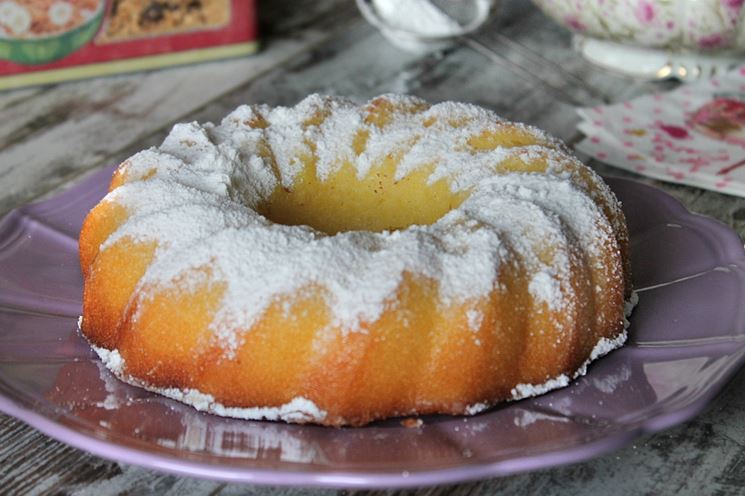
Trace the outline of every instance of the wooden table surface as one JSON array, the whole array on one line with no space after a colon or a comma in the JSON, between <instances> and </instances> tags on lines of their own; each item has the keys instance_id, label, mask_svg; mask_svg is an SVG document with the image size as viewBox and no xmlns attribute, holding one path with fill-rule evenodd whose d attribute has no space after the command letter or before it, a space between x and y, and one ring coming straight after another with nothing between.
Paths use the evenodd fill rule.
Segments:
<instances>
[{"instance_id":1,"label":"wooden table surface","mask_svg":"<svg viewBox=\"0 0 745 496\"><path fill-rule=\"evenodd\" d=\"M241 103L293 104L312 91L365 98L387 92L409 92L433 101L456 100L473 102L493 109L506 117L540 126L571 144L577 141L575 106L624 100L645 92L666 90L671 84L652 84L612 75L589 65L571 50L569 34L553 24L525 0L504 0L501 10L477 38L498 54L490 59L463 45L438 54L412 55L394 49L361 18L350 0L262 1L259 6L264 42L262 53L249 58L0 93L0 216L20 205L52 195L100 167L116 163L143 148L159 142L173 123L186 120L216 121ZM745 487L745 374L741 371L703 414L681 426L643 439L619 451L585 463L454 486L396 492L434 495L497 494L743 494ZM110 494L233 495L333 494L338 491L233 485L169 475L96 457L50 439L17 420L0 414L0 494L106 495ZM690 210L714 217L733 227L742 237L745 233L745 199L643 179L682 200ZM599 172L622 173L597 162L590 162Z\"/></svg>"}]
</instances>

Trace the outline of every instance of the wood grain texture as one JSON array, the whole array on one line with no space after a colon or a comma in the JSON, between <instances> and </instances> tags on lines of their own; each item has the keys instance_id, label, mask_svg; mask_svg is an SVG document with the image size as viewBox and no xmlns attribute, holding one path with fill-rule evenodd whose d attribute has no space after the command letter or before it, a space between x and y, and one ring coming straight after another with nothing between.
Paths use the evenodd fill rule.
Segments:
<instances>
[{"instance_id":1,"label":"wood grain texture","mask_svg":"<svg viewBox=\"0 0 745 496\"><path fill-rule=\"evenodd\" d=\"M365 98L384 92L409 92L434 101L461 99L489 107L509 118L535 124L572 143L578 139L574 106L625 100L641 93L666 90L670 85L646 83L606 73L581 60L569 47L569 36L523 0L508 0L488 28L475 37L481 49L465 44L438 54L412 55L396 50L358 16L351 3L343 0L262 2L262 28L268 42L264 53L254 58L0 94L0 213L45 194L53 193L90 170L119 161L142 148L160 141L174 120L218 120L240 103L292 104L313 91ZM0 494L116 495L123 494L201 495L393 495L598 494L620 495L633 494L741 494L745 485L745 372L739 374L704 414L680 427L643 439L619 451L588 462L531 473L452 486L405 491L335 491L233 485L170 475L108 461L61 444L6 416L0 416ZM719 219L745 235L745 200L689 187L641 179L672 194L692 210ZM632 175L594 161L590 164L602 173Z\"/></svg>"}]
</instances>

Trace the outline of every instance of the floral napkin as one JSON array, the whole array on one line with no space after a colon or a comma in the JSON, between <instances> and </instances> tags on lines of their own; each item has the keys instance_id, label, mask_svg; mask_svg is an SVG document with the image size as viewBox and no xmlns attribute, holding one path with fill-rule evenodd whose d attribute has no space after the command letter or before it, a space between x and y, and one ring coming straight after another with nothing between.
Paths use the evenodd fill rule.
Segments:
<instances>
[{"instance_id":1,"label":"floral napkin","mask_svg":"<svg viewBox=\"0 0 745 496\"><path fill-rule=\"evenodd\" d=\"M721 77L683 86L668 93L643 96L620 104L579 109L578 113L582 120L578 127L587 137L576 146L578 150L609 164L661 180L685 184L745 197L745 66Z\"/></svg>"}]
</instances>

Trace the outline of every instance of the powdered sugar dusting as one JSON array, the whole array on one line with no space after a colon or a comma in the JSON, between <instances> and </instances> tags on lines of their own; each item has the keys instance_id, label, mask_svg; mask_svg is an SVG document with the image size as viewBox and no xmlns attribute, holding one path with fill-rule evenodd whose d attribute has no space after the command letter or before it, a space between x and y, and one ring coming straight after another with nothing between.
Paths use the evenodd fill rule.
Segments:
<instances>
[{"instance_id":1,"label":"powdered sugar dusting","mask_svg":"<svg viewBox=\"0 0 745 496\"><path fill-rule=\"evenodd\" d=\"M483 313L476 309L471 309L466 312L467 324L470 330L474 331L478 331L481 327L483 320Z\"/></svg>"},{"instance_id":2,"label":"powdered sugar dusting","mask_svg":"<svg viewBox=\"0 0 745 496\"><path fill-rule=\"evenodd\" d=\"M546 303L551 309L555 309L556 303L560 301L561 288L559 282L547 271L540 271L535 274L529 284L529 291L531 294L537 301Z\"/></svg>"},{"instance_id":3,"label":"powdered sugar dusting","mask_svg":"<svg viewBox=\"0 0 745 496\"><path fill-rule=\"evenodd\" d=\"M465 412L466 415L475 415L482 412L483 411L487 410L490 406L486 403L475 403L477 404L470 405L466 407Z\"/></svg>"},{"instance_id":4,"label":"powdered sugar dusting","mask_svg":"<svg viewBox=\"0 0 745 496\"><path fill-rule=\"evenodd\" d=\"M301 291L314 287L328 305L330 320L326 325L339 332L365 332L365 323L374 322L392 304L405 276L436 282L439 304L446 307L480 299L494 291L500 291L499 278L504 264L518 261L527 273L530 292L551 311L574 308L570 281L572 260L581 256L596 264L614 233L596 201L597 191L615 209L615 200L598 179L596 188L585 192L576 174L561 164L569 159L555 140L532 128L506 122L489 111L467 104L443 103L430 106L413 97L387 95L368 104L384 102L417 111L399 112L388 122L367 122L364 108L348 100L312 95L293 107L240 106L218 125L190 123L176 125L161 146L134 155L122 166L128 182L111 192L104 201L122 204L131 215L102 245L103 251L124 239L156 243L155 257L136 289L134 297L145 299L177 282L186 292L210 282L224 283L223 301L210 326L217 341L229 357L268 307L279 300L288 306ZM273 224L255 210L278 187L291 189L304 166L302 157L314 157L318 179L324 180L349 163L361 179L392 153L401 155L394 175L400 180L417 171L429 171L429 183L445 180L452 191L469 193L466 200L430 226L413 226L394 232L349 231L330 236L308 227ZM487 131L509 130L531 136L540 145L473 147L471 140ZM540 158L548 163L545 174L503 171L499 165L510 157ZM366 139L362 153L354 147L362 132ZM478 328L478 318L468 315L468 326ZM587 169L582 177L596 177Z\"/></svg>"},{"instance_id":5,"label":"powdered sugar dusting","mask_svg":"<svg viewBox=\"0 0 745 496\"><path fill-rule=\"evenodd\" d=\"M631 297L629 301L625 302L624 309L624 324L627 328L630 324L628 318L639 301L638 293L635 291L631 293Z\"/></svg>"},{"instance_id":6,"label":"powdered sugar dusting","mask_svg":"<svg viewBox=\"0 0 745 496\"><path fill-rule=\"evenodd\" d=\"M149 390L170 398L190 405L199 411L206 411L220 416L252 420L280 420L293 423L322 422L326 416L326 412L321 410L310 400L300 397L296 397L289 402L278 407L257 407L249 408L227 407L215 401L212 395L202 393L194 389L160 388L144 387Z\"/></svg>"},{"instance_id":7,"label":"powdered sugar dusting","mask_svg":"<svg viewBox=\"0 0 745 496\"><path fill-rule=\"evenodd\" d=\"M542 384L517 384L511 391L513 401L539 395L544 394L549 391L567 386L571 379L565 374L563 374L551 379Z\"/></svg>"},{"instance_id":8,"label":"powdered sugar dusting","mask_svg":"<svg viewBox=\"0 0 745 496\"><path fill-rule=\"evenodd\" d=\"M91 345L92 349L96 352L106 367L113 373L118 376L124 373L124 361L117 349L111 350Z\"/></svg>"}]
</instances>

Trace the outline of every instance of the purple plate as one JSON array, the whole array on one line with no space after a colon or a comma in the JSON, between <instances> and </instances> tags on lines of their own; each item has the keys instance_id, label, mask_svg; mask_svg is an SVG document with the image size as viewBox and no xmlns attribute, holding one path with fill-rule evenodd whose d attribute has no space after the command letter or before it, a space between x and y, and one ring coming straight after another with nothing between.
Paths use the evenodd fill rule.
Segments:
<instances>
[{"instance_id":1,"label":"purple plate","mask_svg":"<svg viewBox=\"0 0 745 496\"><path fill-rule=\"evenodd\" d=\"M76 239L85 213L103 196L111 173L107 168L54 199L19 209L0 220L0 408L50 436L103 457L185 475L247 483L344 487L393 487L453 483L582 461L618 448L645 433L655 432L683 422L700 412L744 362L745 347L745 253L739 236L721 223L689 213L681 204L661 191L622 178L608 181L624 204L632 237L634 281L641 300L632 317L629 344L591 366L587 375L566 388L533 399L512 403L470 418L428 416L421 428L406 428L396 419L360 428L339 429L220 418L119 382L105 370L76 332L76 319L80 312L81 286Z\"/></svg>"}]
</instances>

